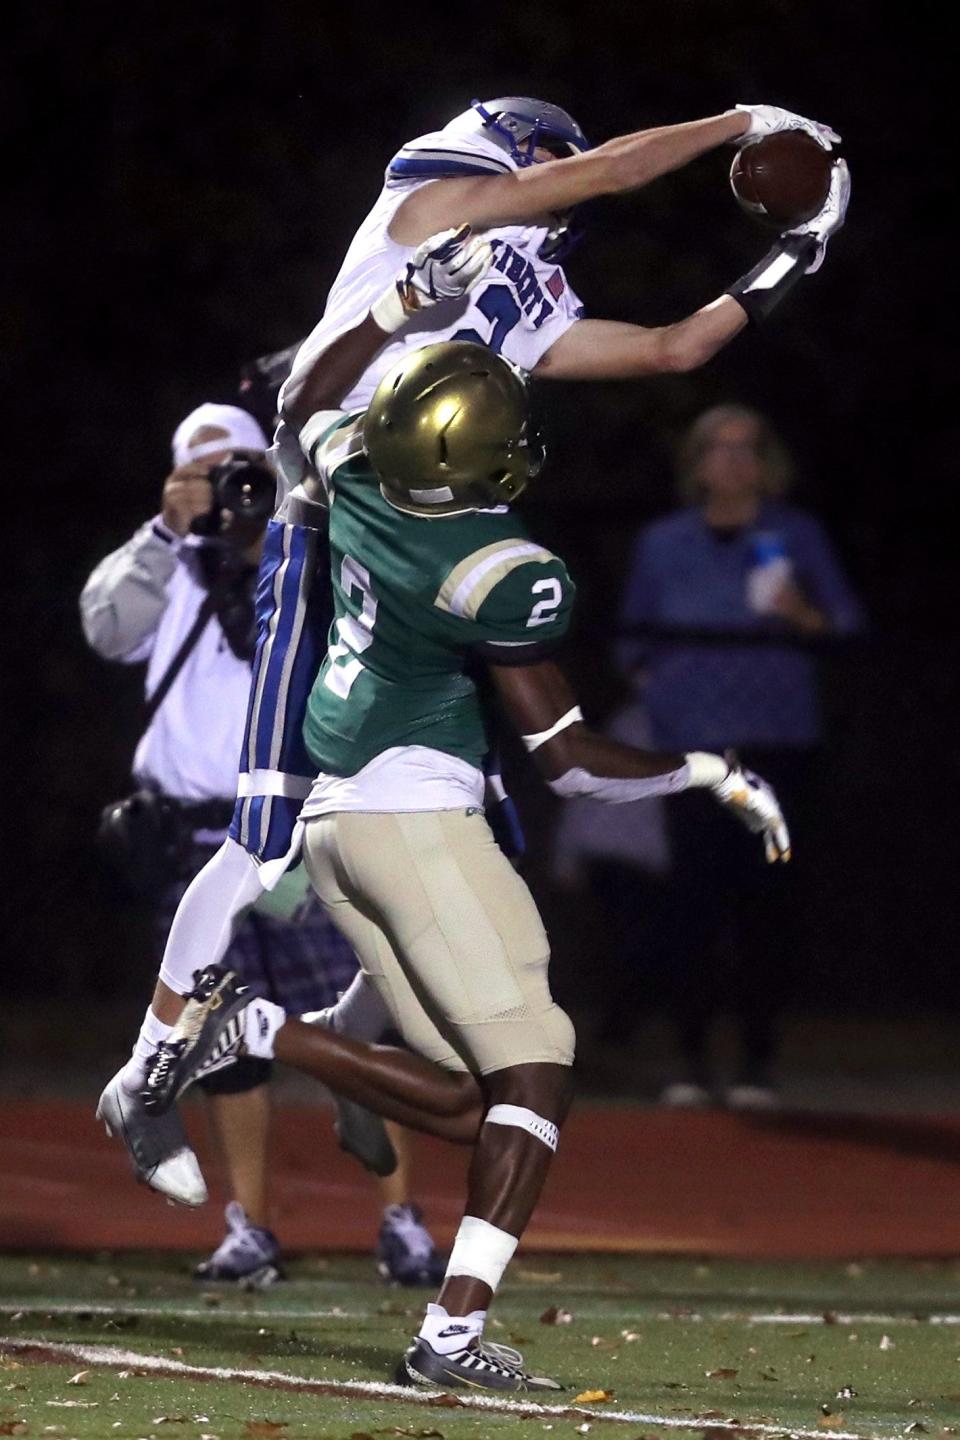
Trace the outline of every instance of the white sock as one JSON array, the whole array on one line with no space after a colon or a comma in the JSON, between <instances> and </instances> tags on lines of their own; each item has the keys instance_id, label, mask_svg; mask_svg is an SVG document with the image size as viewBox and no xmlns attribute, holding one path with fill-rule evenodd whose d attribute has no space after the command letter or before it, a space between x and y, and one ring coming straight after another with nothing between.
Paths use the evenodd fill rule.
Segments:
<instances>
[{"instance_id":1,"label":"white sock","mask_svg":"<svg viewBox=\"0 0 960 1440\"><path fill-rule=\"evenodd\" d=\"M159 1044L169 1036L174 1027L159 1020L152 1009L148 1007L130 1058L119 1074L121 1086L130 1093L135 1093L144 1085L147 1063Z\"/></svg>"},{"instance_id":2,"label":"white sock","mask_svg":"<svg viewBox=\"0 0 960 1440\"><path fill-rule=\"evenodd\" d=\"M287 1022L287 1014L283 1007L266 1000L255 997L241 1014L244 1031L244 1040L247 1053L255 1058L270 1059L274 1058L274 1045L277 1032Z\"/></svg>"},{"instance_id":3,"label":"white sock","mask_svg":"<svg viewBox=\"0 0 960 1440\"><path fill-rule=\"evenodd\" d=\"M452 1316L439 1304L429 1303L419 1333L437 1354L450 1354L466 1347L472 1339L482 1334L487 1311L477 1310L465 1316Z\"/></svg>"},{"instance_id":4,"label":"white sock","mask_svg":"<svg viewBox=\"0 0 960 1440\"><path fill-rule=\"evenodd\" d=\"M391 1024L391 1018L376 988L362 972L358 972L348 988L340 997L335 1005L320 1011L309 1012L299 1017L308 1023L322 1024L336 1033L361 1041L376 1043Z\"/></svg>"}]
</instances>

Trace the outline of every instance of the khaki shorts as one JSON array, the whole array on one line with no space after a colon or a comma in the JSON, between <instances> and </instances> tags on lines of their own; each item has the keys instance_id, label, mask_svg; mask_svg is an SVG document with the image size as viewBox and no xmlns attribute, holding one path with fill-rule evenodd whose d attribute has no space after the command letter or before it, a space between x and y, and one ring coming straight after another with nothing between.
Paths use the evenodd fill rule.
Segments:
<instances>
[{"instance_id":1,"label":"khaki shorts","mask_svg":"<svg viewBox=\"0 0 960 1440\"><path fill-rule=\"evenodd\" d=\"M481 811L459 810L412 813L341 812L313 819L306 824L305 865L314 887L332 919L356 950L362 969L378 989L399 1033L412 1049L446 1067L484 1074L522 1063L572 1064L575 1032L567 1016L551 999L548 982L549 943L532 896L496 843Z\"/></svg>"}]
</instances>

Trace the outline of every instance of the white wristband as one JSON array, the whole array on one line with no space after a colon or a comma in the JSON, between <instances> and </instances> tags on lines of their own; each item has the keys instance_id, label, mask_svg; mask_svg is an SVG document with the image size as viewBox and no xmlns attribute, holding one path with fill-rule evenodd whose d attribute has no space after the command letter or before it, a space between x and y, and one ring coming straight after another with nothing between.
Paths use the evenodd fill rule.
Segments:
<instances>
[{"instance_id":1,"label":"white wristband","mask_svg":"<svg viewBox=\"0 0 960 1440\"><path fill-rule=\"evenodd\" d=\"M313 452L318 442L326 436L337 422L343 418L344 411L328 409L315 411L307 420L298 432L298 441L303 453L311 465L315 464Z\"/></svg>"},{"instance_id":2,"label":"white wristband","mask_svg":"<svg viewBox=\"0 0 960 1440\"><path fill-rule=\"evenodd\" d=\"M392 334L402 326L410 317L403 304L397 283L393 282L370 308L370 316L381 330L388 334Z\"/></svg>"},{"instance_id":3,"label":"white wristband","mask_svg":"<svg viewBox=\"0 0 960 1440\"><path fill-rule=\"evenodd\" d=\"M689 771L688 788L712 788L724 781L730 772L730 767L722 757L712 753L695 751L687 753L684 757Z\"/></svg>"}]
</instances>

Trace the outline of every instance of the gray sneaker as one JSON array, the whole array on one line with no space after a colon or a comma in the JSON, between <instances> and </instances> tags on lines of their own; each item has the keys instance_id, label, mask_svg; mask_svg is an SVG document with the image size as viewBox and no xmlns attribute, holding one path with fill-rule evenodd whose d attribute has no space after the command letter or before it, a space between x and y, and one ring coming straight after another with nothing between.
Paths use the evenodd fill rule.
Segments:
<instances>
[{"instance_id":1,"label":"gray sneaker","mask_svg":"<svg viewBox=\"0 0 960 1440\"><path fill-rule=\"evenodd\" d=\"M498 1392L561 1391L563 1386L548 1377L534 1375L523 1368L523 1356L516 1349L474 1338L467 1346L450 1354L439 1354L423 1339L417 1336L407 1349L395 1374L395 1383L434 1391L464 1388L489 1390Z\"/></svg>"},{"instance_id":2,"label":"gray sneaker","mask_svg":"<svg viewBox=\"0 0 960 1440\"><path fill-rule=\"evenodd\" d=\"M218 1282L236 1283L241 1289L258 1290L267 1288L283 1277L283 1273L279 1262L280 1248L276 1236L268 1228L252 1225L239 1201L231 1201L226 1207L227 1234L212 1255L197 1266L194 1272L194 1279L201 1283Z\"/></svg>"},{"instance_id":3,"label":"gray sneaker","mask_svg":"<svg viewBox=\"0 0 960 1440\"><path fill-rule=\"evenodd\" d=\"M125 1145L136 1177L172 1201L189 1206L199 1206L206 1202L208 1193L196 1156L191 1147L178 1112L173 1108L159 1116L148 1113L139 1094L129 1092L121 1084L121 1071L116 1074L102 1091L95 1115L104 1125L108 1134L117 1137Z\"/></svg>"}]
</instances>

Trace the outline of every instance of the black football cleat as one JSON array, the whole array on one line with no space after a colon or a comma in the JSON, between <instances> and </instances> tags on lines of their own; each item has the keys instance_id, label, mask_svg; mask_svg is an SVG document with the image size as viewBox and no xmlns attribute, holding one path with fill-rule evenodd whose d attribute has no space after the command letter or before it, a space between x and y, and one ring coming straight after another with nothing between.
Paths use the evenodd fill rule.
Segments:
<instances>
[{"instance_id":1,"label":"black football cleat","mask_svg":"<svg viewBox=\"0 0 960 1440\"><path fill-rule=\"evenodd\" d=\"M486 1342L475 1336L466 1347L449 1354L438 1354L424 1339L417 1337L411 1343L400 1362L395 1375L396 1384L437 1391L465 1388L507 1393L539 1391L561 1391L563 1386L548 1377L534 1375L523 1368L523 1356L512 1347Z\"/></svg>"},{"instance_id":2,"label":"black football cleat","mask_svg":"<svg viewBox=\"0 0 960 1440\"><path fill-rule=\"evenodd\" d=\"M166 1040L159 1045L148 1065L141 1095L144 1107L150 1114L163 1114L198 1076L226 1066L244 1052L243 1027L238 1015L254 997L250 987L240 984L234 972L212 965L194 973L195 986L186 998L187 1002L179 1020Z\"/></svg>"}]
</instances>

